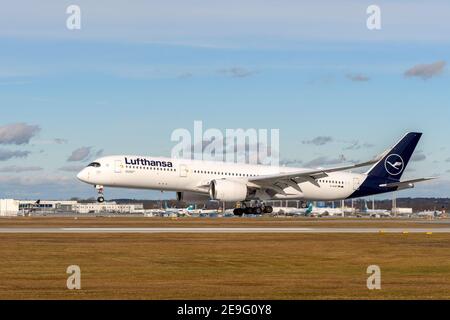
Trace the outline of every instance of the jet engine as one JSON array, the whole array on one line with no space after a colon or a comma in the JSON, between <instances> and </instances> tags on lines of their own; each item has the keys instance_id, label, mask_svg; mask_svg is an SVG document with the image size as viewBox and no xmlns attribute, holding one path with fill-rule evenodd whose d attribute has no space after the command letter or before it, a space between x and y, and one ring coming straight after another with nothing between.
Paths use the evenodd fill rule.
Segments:
<instances>
[{"instance_id":1,"label":"jet engine","mask_svg":"<svg viewBox=\"0 0 450 320\"><path fill-rule=\"evenodd\" d=\"M248 192L246 184L238 182L226 180L213 180L210 184L209 192L211 199L221 201L235 202L239 201L243 201L247 198Z\"/></svg>"}]
</instances>

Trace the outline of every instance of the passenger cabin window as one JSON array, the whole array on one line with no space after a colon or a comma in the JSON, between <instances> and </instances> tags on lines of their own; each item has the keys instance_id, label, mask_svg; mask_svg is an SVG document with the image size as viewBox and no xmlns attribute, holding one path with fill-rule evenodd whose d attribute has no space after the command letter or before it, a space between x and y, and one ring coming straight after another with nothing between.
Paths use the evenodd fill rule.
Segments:
<instances>
[{"instance_id":1,"label":"passenger cabin window","mask_svg":"<svg viewBox=\"0 0 450 320\"><path fill-rule=\"evenodd\" d=\"M97 162L93 162L89 164L88 167L93 167L97 168L101 167L101 164Z\"/></svg>"}]
</instances>

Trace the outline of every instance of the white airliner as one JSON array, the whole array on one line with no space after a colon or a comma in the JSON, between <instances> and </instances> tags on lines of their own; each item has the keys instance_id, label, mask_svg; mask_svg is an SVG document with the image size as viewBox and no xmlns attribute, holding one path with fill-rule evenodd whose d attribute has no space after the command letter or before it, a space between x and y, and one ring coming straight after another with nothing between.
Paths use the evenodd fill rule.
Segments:
<instances>
[{"instance_id":1,"label":"white airliner","mask_svg":"<svg viewBox=\"0 0 450 320\"><path fill-rule=\"evenodd\" d=\"M391 216L391 212L389 210L381 209L369 209L368 206L367 201L365 201L364 208L363 208L361 213L364 215L367 215L373 217L380 216L387 217Z\"/></svg>"},{"instance_id":2,"label":"white airliner","mask_svg":"<svg viewBox=\"0 0 450 320\"><path fill-rule=\"evenodd\" d=\"M241 203L234 211L235 215L270 213L274 209L263 203L268 200L340 200L361 197L400 190L414 187L414 183L429 180L434 178L423 178L406 181L399 181L422 135L421 133L408 133L392 148L387 150L377 158L366 162L330 168L307 169L217 162L124 155L103 157L91 163L77 175L79 180L95 186L99 195L97 200L102 203L104 187L146 189L177 192L178 199L193 203L210 200L214 200ZM372 166L365 174L345 171L366 166Z\"/></svg>"}]
</instances>

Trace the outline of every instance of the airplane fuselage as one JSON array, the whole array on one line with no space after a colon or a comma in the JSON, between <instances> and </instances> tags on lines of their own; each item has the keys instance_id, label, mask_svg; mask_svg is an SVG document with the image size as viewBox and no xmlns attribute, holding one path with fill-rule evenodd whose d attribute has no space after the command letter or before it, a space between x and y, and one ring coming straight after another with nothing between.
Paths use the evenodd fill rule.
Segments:
<instances>
[{"instance_id":1,"label":"airplane fuselage","mask_svg":"<svg viewBox=\"0 0 450 320\"><path fill-rule=\"evenodd\" d=\"M100 185L106 187L143 189L180 192L190 192L208 194L208 187L211 181L223 179L240 182L247 182L252 177L302 171L300 168L268 166L194 160L175 159L156 157L128 156L110 156L101 158L95 161L99 165L86 167L78 174L78 178L84 182L94 185ZM298 183L299 189L291 187L284 189L285 194L278 194L271 196L261 189L255 191L253 195L248 197L263 200L277 199L338 200L362 196L360 186L367 180L368 176L364 174L341 171L329 173L327 177L317 179L315 184L306 181ZM365 195L381 193L377 186L372 190L364 190ZM383 192L392 191L384 189Z\"/></svg>"},{"instance_id":2,"label":"airplane fuselage","mask_svg":"<svg viewBox=\"0 0 450 320\"><path fill-rule=\"evenodd\" d=\"M418 132L408 132L396 145L369 161L328 168L308 169L207 161L134 156L124 155L103 157L90 164L77 175L79 180L96 186L99 196L96 201L104 202L103 191L104 187L145 189L177 192L177 199L189 202L203 202L210 200L241 203L234 211L234 215L271 213L273 208L264 204L265 200L340 200L367 196L401 190L414 187L415 183L430 180L434 178L420 178L402 181L400 179L422 135ZM364 174L347 171L368 166L372 167Z\"/></svg>"}]
</instances>

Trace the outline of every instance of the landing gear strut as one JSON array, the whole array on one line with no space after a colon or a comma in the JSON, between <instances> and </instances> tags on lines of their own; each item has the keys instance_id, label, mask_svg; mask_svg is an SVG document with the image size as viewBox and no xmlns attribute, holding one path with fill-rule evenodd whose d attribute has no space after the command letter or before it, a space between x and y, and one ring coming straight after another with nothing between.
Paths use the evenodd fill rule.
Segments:
<instances>
[{"instance_id":1,"label":"landing gear strut","mask_svg":"<svg viewBox=\"0 0 450 320\"><path fill-rule=\"evenodd\" d=\"M273 212L273 208L270 206L266 206L263 202L257 201L253 201L247 202L243 201L242 203L241 201L241 206L238 208L234 209L233 213L237 216L241 216L244 214L250 214L259 215L267 213L269 214Z\"/></svg>"},{"instance_id":2,"label":"landing gear strut","mask_svg":"<svg viewBox=\"0 0 450 320\"><path fill-rule=\"evenodd\" d=\"M102 203L105 202L103 191L104 191L104 187L100 185L96 185L95 187L97 190L98 195L97 200L98 203Z\"/></svg>"}]
</instances>

